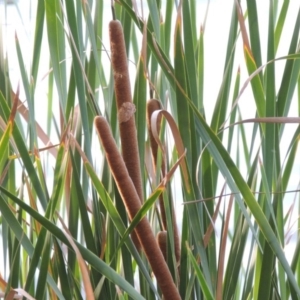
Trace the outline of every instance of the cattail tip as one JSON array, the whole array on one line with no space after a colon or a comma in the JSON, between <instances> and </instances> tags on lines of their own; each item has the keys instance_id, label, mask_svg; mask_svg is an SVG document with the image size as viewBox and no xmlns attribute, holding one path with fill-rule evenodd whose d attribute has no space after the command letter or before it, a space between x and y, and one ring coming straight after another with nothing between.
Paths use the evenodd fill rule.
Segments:
<instances>
[{"instance_id":1,"label":"cattail tip","mask_svg":"<svg viewBox=\"0 0 300 300\"><path fill-rule=\"evenodd\" d=\"M107 123L106 119L102 116L97 116L94 118L94 122L95 126L97 129L102 127L105 123Z\"/></svg>"}]
</instances>

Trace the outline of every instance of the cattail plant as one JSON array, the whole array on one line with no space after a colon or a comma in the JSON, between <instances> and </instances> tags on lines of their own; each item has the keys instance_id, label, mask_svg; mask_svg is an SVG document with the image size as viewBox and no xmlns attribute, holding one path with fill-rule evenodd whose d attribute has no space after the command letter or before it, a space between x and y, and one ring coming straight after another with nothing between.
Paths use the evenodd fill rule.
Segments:
<instances>
[{"instance_id":1,"label":"cattail plant","mask_svg":"<svg viewBox=\"0 0 300 300\"><path fill-rule=\"evenodd\" d=\"M162 253L166 261L167 259L167 231L159 231L156 236L157 240L157 242Z\"/></svg>"},{"instance_id":2,"label":"cattail plant","mask_svg":"<svg viewBox=\"0 0 300 300\"><path fill-rule=\"evenodd\" d=\"M153 135L151 128L151 116L154 111L161 109L161 105L159 101L155 99L152 99L147 102L147 124L149 135L150 144L152 153L152 157L154 169L156 170L158 166L157 165L158 145ZM176 222L176 218L173 204L171 202L171 208L173 227L174 244L176 260L178 263L180 259L180 244L178 230ZM163 230L168 231L167 221L164 203L163 199L163 195L159 195L159 201ZM164 178L165 175L165 162L166 161L162 160L161 173ZM158 132L160 131L161 117L160 114L157 121L158 127ZM166 231L164 233L165 242L166 244ZM163 239L158 239L159 242Z\"/></svg>"},{"instance_id":3,"label":"cattail plant","mask_svg":"<svg viewBox=\"0 0 300 300\"><path fill-rule=\"evenodd\" d=\"M116 100L117 104L118 118L122 151L122 155L130 177L132 180L138 195L141 202L143 201L143 192L139 156L135 119L134 118L135 106L132 100L130 81L128 67L126 50L122 25L118 20L112 20L109 24L109 30L111 53L111 60L114 77L114 83ZM137 249L140 250L139 242L134 231L132 234L132 238Z\"/></svg>"},{"instance_id":4,"label":"cattail plant","mask_svg":"<svg viewBox=\"0 0 300 300\"><path fill-rule=\"evenodd\" d=\"M119 127L122 151L122 155L129 174L132 180L140 200L141 202L143 199L143 192L140 167L139 155L137 138L135 120L133 116L135 111L135 106L132 100L131 89L125 44L123 30L121 23L117 20L114 20L109 23L109 30L111 53L111 60L114 76L114 81L115 93L117 104Z\"/></svg>"},{"instance_id":5,"label":"cattail plant","mask_svg":"<svg viewBox=\"0 0 300 300\"><path fill-rule=\"evenodd\" d=\"M208 1L132 1L128 0L106 1L53 0L35 1L0 1L0 7L7 10L0 22L0 261L0 298L69 299L99 299L117 299L154 300L162 292L165 300L179 299L176 286L182 299L228 300L259 299L300 299L300 243L299 152L300 83L299 79L300 1L219 1L207 9ZM97 135L92 135L91 128L100 106L110 108L104 112L112 119L113 135L118 137L116 154L110 150L114 142L103 119L95 119L112 168L110 173L108 162L101 168L97 160L100 152L93 146ZM145 142L146 122L146 97L148 89L168 103L168 112L155 99L149 102L148 115L155 139L149 131L152 152ZM132 239L141 255L136 252L130 240L117 238L126 236L130 226L123 221L126 213L129 223L137 211L150 212L131 232ZM156 176L145 176L149 160L153 159ZM180 222L180 262L176 261L179 251L175 222ZM129 78L135 77L134 94L129 80L128 67L136 66ZM113 19L122 19L123 31L119 21L111 21L110 4L115 5ZM83 289L86 279L91 282L90 297ZM127 47L133 54L129 63L124 45L123 30ZM105 72L109 63L104 48L111 56L112 72ZM121 193L119 198L116 184L109 184L113 173ZM169 151L165 152L164 146L158 138L159 124L162 138ZM155 195L162 192L163 196L155 209ZM66 229L76 248L62 231L62 223ZM106 40L103 27L110 31L110 42ZM154 191L149 197L145 194L151 184ZM169 180L180 165L175 180ZM19 81L21 96L16 92ZM165 123L171 133L165 134Z\"/></svg>"},{"instance_id":6,"label":"cattail plant","mask_svg":"<svg viewBox=\"0 0 300 300\"><path fill-rule=\"evenodd\" d=\"M109 125L104 117L99 116L95 118L95 126L99 135L102 145L105 151L106 157L112 173L123 201L125 205L130 219L132 220L137 213L141 209L141 204L140 200L123 159L119 152L116 144L113 138ZM156 242L156 240L150 225L146 217L143 217L135 228L140 242L142 246L156 278L159 286L165 299L181 299L179 293L173 280L171 274L165 261L162 253Z\"/></svg>"}]
</instances>

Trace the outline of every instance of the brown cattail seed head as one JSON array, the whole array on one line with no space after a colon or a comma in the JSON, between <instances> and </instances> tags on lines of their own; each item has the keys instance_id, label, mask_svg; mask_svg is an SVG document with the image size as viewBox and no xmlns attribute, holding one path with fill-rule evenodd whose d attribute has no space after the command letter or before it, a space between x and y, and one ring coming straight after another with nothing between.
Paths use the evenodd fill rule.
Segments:
<instances>
[{"instance_id":1,"label":"brown cattail seed head","mask_svg":"<svg viewBox=\"0 0 300 300\"><path fill-rule=\"evenodd\" d=\"M162 252L162 253L166 261L167 259L167 231L161 231L159 232L158 232L157 236L157 240L159 247Z\"/></svg>"},{"instance_id":2,"label":"brown cattail seed head","mask_svg":"<svg viewBox=\"0 0 300 300\"><path fill-rule=\"evenodd\" d=\"M130 176L133 182L141 202L143 201L143 188L141 176L139 152L138 145L135 121L134 115L135 107L132 101L131 90L128 67L126 50L122 25L119 21L114 20L109 23L109 29L111 52L111 59L114 75L115 92L117 104L122 153L123 158Z\"/></svg>"},{"instance_id":3,"label":"brown cattail seed head","mask_svg":"<svg viewBox=\"0 0 300 300\"><path fill-rule=\"evenodd\" d=\"M117 20L114 20L109 23L110 49L111 47L111 61L113 69L114 74L115 90L117 102L117 107L119 110L123 102L132 102L131 89L128 67L127 57L125 44L123 30L121 23Z\"/></svg>"},{"instance_id":4,"label":"brown cattail seed head","mask_svg":"<svg viewBox=\"0 0 300 300\"><path fill-rule=\"evenodd\" d=\"M138 194L128 173L127 169L114 140L108 124L104 117L97 116L94 122L106 155L107 160L121 196L131 220L132 220L141 207L141 203ZM138 235L139 240L143 247L148 260L157 279L157 281L165 298L166 299L179 300L181 299L179 294L163 256L157 244L151 227L146 217L145 217L140 220L135 229Z\"/></svg>"}]
</instances>

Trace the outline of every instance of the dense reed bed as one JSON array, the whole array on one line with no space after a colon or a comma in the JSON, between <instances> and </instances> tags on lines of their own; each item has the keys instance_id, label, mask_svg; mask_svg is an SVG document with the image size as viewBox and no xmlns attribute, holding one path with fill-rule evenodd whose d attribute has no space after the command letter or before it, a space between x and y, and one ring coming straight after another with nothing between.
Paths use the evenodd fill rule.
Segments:
<instances>
[{"instance_id":1,"label":"dense reed bed","mask_svg":"<svg viewBox=\"0 0 300 300\"><path fill-rule=\"evenodd\" d=\"M208 1L124 1L29 0L31 22L28 26L27 10L21 1L1 2L0 61L0 297L36 299L196 299L300 299L299 170L299 105L300 101L299 60L300 5L295 1L282 0ZM18 23L23 24L12 35L10 30ZM8 18L14 9L18 17Z\"/></svg>"}]
</instances>

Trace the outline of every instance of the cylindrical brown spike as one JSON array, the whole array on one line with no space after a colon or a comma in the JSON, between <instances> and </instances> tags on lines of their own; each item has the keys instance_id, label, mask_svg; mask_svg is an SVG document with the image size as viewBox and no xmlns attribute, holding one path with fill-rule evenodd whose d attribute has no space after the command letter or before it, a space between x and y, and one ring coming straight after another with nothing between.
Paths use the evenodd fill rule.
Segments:
<instances>
[{"instance_id":1,"label":"cylindrical brown spike","mask_svg":"<svg viewBox=\"0 0 300 300\"><path fill-rule=\"evenodd\" d=\"M115 92L117 104L122 153L123 158L129 174L133 182L141 202L143 201L143 193L138 146L136 128L134 115L135 109L134 105L132 101L131 89L128 66L123 30L121 23L116 20L109 22L109 28L111 51L111 59L114 75Z\"/></svg>"},{"instance_id":2,"label":"cylindrical brown spike","mask_svg":"<svg viewBox=\"0 0 300 300\"><path fill-rule=\"evenodd\" d=\"M167 260L167 231L160 231L159 233L158 231L157 237L157 241L160 249L163 255L165 260Z\"/></svg>"},{"instance_id":3,"label":"cylindrical brown spike","mask_svg":"<svg viewBox=\"0 0 300 300\"><path fill-rule=\"evenodd\" d=\"M95 126L99 135L102 145L105 151L107 160L114 178L123 201L125 205L130 218L132 220L141 207L141 202L130 177L124 162L119 152L108 124L104 117L99 116L95 118ZM141 244L142 244L144 251L155 275L159 286L166 300L167 299L173 300L181 299L178 291L176 287L162 253L157 244L150 225L146 217L144 217L138 224L136 227L136 231Z\"/></svg>"},{"instance_id":4,"label":"cylindrical brown spike","mask_svg":"<svg viewBox=\"0 0 300 300\"><path fill-rule=\"evenodd\" d=\"M135 107L132 100L131 89L126 51L123 30L121 23L117 20L114 20L109 23L109 29L111 53L111 59L114 77L114 83L118 114L119 126L121 143L122 155L129 174L132 180L141 202L143 202L143 191L138 146L136 128L134 115ZM134 231L132 237L132 238L137 249L140 251L141 246L139 245L139 241Z\"/></svg>"}]
</instances>

